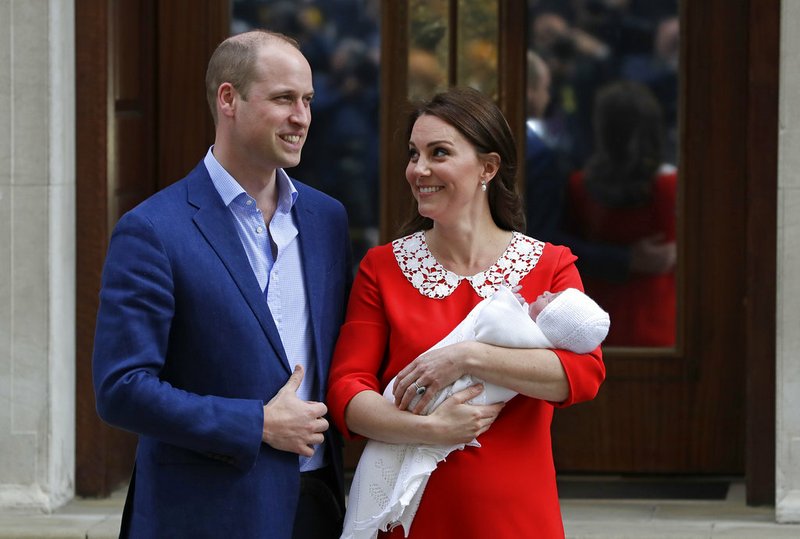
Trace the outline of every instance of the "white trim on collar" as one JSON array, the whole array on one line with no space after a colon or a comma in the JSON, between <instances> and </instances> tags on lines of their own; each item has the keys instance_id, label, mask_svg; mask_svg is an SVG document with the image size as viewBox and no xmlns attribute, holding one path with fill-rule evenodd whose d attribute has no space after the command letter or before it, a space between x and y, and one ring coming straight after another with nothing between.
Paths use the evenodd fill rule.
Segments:
<instances>
[{"instance_id":1,"label":"white trim on collar","mask_svg":"<svg viewBox=\"0 0 800 539\"><path fill-rule=\"evenodd\" d=\"M467 280L478 295L484 298L490 297L501 286L514 287L536 266L544 248L544 242L529 237L517 232L513 232L511 242L499 259L489 269L472 276L461 276L445 268L434 258L427 245L423 230L392 241L393 252L402 272L413 286L423 295L432 299L442 299L449 296L458 287L462 280Z\"/></svg>"}]
</instances>

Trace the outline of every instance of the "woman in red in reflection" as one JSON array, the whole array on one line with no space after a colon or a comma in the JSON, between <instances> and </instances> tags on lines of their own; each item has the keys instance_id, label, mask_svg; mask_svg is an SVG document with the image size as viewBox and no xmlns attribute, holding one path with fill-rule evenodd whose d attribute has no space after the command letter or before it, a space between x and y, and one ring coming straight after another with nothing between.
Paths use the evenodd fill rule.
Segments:
<instances>
[{"instance_id":1,"label":"woman in red in reflection","mask_svg":"<svg viewBox=\"0 0 800 539\"><path fill-rule=\"evenodd\" d=\"M595 150L584 169L570 177L564 229L588 242L629 246L630 259L628 275L601 276L589 266L590 258L578 262L587 293L608 312L613 322L605 346L674 346L676 328L675 245L677 172L674 166L662 164L663 131L660 105L647 88L636 83L624 81L610 84L598 92L594 111L595 133Z\"/></svg>"}]
</instances>

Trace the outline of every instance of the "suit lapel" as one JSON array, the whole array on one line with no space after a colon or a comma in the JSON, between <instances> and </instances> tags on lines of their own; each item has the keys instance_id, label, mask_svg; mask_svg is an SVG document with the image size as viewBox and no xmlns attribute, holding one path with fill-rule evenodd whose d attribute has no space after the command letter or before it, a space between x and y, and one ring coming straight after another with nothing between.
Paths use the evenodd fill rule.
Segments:
<instances>
[{"instance_id":1,"label":"suit lapel","mask_svg":"<svg viewBox=\"0 0 800 539\"><path fill-rule=\"evenodd\" d=\"M327 274L325 265L326 257L322 255L327 251L324 242L324 226L314 208L309 205L306 197L300 192L294 208L300 243L304 279L309 307L314 343L314 358L317 376L320 381L327 377L327 371L320 360L323 351L320 331L323 313L323 299ZM317 395L318 400L322 399L322 395ZM319 388L325 384L318 384Z\"/></svg>"},{"instance_id":2,"label":"suit lapel","mask_svg":"<svg viewBox=\"0 0 800 539\"><path fill-rule=\"evenodd\" d=\"M230 212L224 205L211 180L202 161L188 178L188 191L189 203L199 208L193 218L196 225L223 263L259 322L281 363L287 372L291 375L291 369L276 326L265 299L240 241Z\"/></svg>"}]
</instances>

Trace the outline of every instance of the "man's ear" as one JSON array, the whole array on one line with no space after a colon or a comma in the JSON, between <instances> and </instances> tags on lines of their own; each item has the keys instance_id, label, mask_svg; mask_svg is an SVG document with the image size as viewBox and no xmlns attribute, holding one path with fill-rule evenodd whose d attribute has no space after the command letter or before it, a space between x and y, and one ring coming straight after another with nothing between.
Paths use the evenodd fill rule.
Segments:
<instances>
[{"instance_id":1,"label":"man's ear","mask_svg":"<svg viewBox=\"0 0 800 539\"><path fill-rule=\"evenodd\" d=\"M231 83L225 82L218 87L216 97L216 104L219 115L222 116L230 117L234 116L236 107L240 98L238 93Z\"/></svg>"}]
</instances>

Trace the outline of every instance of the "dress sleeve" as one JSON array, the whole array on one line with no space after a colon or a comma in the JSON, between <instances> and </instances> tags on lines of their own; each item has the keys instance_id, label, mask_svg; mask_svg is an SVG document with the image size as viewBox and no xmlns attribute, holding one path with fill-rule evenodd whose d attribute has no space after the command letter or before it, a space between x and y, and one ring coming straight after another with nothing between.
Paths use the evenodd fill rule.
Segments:
<instances>
[{"instance_id":1,"label":"dress sleeve","mask_svg":"<svg viewBox=\"0 0 800 539\"><path fill-rule=\"evenodd\" d=\"M341 329L334 353L329 378L327 401L330 415L336 425L346 438L352 439L360 437L348 429L345 420L345 410L351 399L357 394L366 390L380 391L378 375L385 357L389 330L384 308L384 298L380 290L374 252L367 254L360 264L353 286L349 300L345 322Z\"/></svg>"},{"instance_id":2,"label":"dress sleeve","mask_svg":"<svg viewBox=\"0 0 800 539\"><path fill-rule=\"evenodd\" d=\"M605 377L605 366L603 362L601 349L599 346L588 354L580 354L564 350L555 350L565 371L569 387L569 396L565 401L552 404L557 407L564 407L593 399L596 395ZM575 264L576 257L566 248L562 248L551 283L551 291L556 292L569 288L575 288L583 292L583 287L581 279Z\"/></svg>"}]
</instances>

